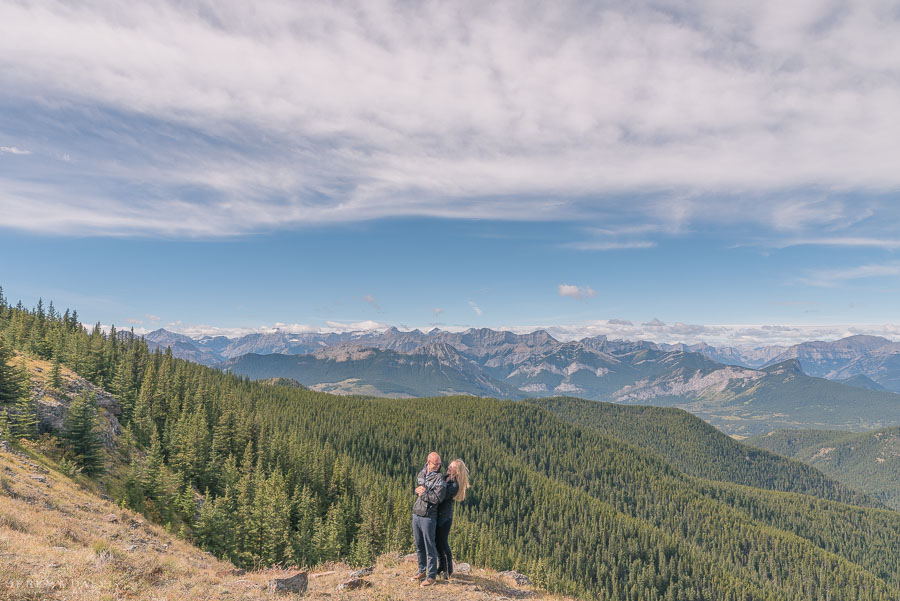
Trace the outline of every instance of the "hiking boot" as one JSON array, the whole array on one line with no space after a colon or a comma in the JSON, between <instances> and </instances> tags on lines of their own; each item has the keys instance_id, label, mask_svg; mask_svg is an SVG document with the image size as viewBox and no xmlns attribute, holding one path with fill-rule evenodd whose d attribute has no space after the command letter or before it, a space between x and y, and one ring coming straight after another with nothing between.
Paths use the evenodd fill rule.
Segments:
<instances>
[{"instance_id":1,"label":"hiking boot","mask_svg":"<svg viewBox=\"0 0 900 601\"><path fill-rule=\"evenodd\" d=\"M426 578L420 585L420 587L426 587L434 585L436 581L434 578Z\"/></svg>"},{"instance_id":2,"label":"hiking boot","mask_svg":"<svg viewBox=\"0 0 900 601\"><path fill-rule=\"evenodd\" d=\"M424 571L420 571L422 572L419 572L414 576L410 578L410 580L415 581L420 581L426 578L426 572Z\"/></svg>"}]
</instances>

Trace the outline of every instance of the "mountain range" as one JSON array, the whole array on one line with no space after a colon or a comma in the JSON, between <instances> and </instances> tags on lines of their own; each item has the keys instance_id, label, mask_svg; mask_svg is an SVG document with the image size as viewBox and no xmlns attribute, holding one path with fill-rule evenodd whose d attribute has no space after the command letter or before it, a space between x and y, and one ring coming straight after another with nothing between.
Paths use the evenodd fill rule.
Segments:
<instances>
[{"instance_id":1,"label":"mountain range","mask_svg":"<svg viewBox=\"0 0 900 601\"><path fill-rule=\"evenodd\" d=\"M289 377L314 390L343 394L394 397L413 397L460 394L520 399L563 395L628 404L648 404L681 407L698 415L731 435L752 436L780 428L805 428L867 430L900 424L900 344L878 337L856 336L833 342L811 342L789 347L767 347L756 349L718 348L707 345L672 345L643 341L609 340L605 335L574 341L558 341L542 329L525 335L489 329L406 331L391 328L383 332L354 332L321 334L277 332L248 335L232 339L223 336L195 338L158 329L144 337L153 348L171 347L174 355L255 379Z\"/></svg>"}]
</instances>

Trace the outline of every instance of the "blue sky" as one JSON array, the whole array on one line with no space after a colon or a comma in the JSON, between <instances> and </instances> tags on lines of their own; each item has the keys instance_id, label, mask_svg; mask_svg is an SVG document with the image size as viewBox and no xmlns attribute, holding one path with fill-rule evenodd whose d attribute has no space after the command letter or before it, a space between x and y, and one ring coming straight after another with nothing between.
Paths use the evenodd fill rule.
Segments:
<instances>
[{"instance_id":1,"label":"blue sky","mask_svg":"<svg viewBox=\"0 0 900 601\"><path fill-rule=\"evenodd\" d=\"M594 334L748 344L871 333L900 338L896 301L900 280L900 171L896 167L900 122L900 16L891 3L761 2L749 8L709 3L555 3L551 5L369 2L336 6L185 2L136 3L128 11L99 0L70 6L49 1L0 6L0 283L8 296L32 304L41 296L78 309L86 321L230 334L276 327L311 330L383 327L548 327L560 338Z\"/></svg>"}]
</instances>

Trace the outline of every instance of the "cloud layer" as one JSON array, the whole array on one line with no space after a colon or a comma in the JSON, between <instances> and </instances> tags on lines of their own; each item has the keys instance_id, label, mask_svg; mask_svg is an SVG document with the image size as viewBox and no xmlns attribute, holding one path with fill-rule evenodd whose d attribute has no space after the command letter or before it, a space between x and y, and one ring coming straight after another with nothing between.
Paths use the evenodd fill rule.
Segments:
<instances>
[{"instance_id":1,"label":"cloud layer","mask_svg":"<svg viewBox=\"0 0 900 601\"><path fill-rule=\"evenodd\" d=\"M543 329L559 340L566 341L604 335L611 339L635 340L648 340L659 343L678 343L693 344L703 342L715 346L758 347L768 345L790 345L813 340L834 340L858 334L881 336L893 340L900 340L900 324L793 325L789 324L736 324L708 325L677 323L667 324L655 319L643 324L635 324L627 320L610 319L589 321L566 325L526 326L519 325L501 326L493 328L524 334ZM195 337L206 335L236 337L254 333L273 333L277 331L292 333L319 333L361 331L373 332L386 330L390 324L369 320L354 322L341 322L328 320L321 326L293 323L276 323L270 326L246 327L224 327L176 322L165 323L166 329ZM473 326L461 324L453 325L442 324L439 328L449 331L463 331ZM135 332L142 335L153 329L145 326L135 328ZM432 326L420 326L419 330L428 331Z\"/></svg>"},{"instance_id":2,"label":"cloud layer","mask_svg":"<svg viewBox=\"0 0 900 601\"><path fill-rule=\"evenodd\" d=\"M100 0L74 4L39 0L0 4L0 208L6 227L61 233L217 236L299 225L400 216L518 219L586 219L611 224L611 232L595 231L573 245L584 250L642 249L654 245L652 237L706 223L757 224L801 243L816 243L811 233L831 228L830 239L896 241L891 231L900 217L883 195L900 187L896 160L900 126L900 17L893 2L873 0L852 3L764 1L752 4L709 2L558 3L394 2L327 3L145 2L128 6ZM637 222L650 229L622 233L624 225Z\"/></svg>"}]
</instances>

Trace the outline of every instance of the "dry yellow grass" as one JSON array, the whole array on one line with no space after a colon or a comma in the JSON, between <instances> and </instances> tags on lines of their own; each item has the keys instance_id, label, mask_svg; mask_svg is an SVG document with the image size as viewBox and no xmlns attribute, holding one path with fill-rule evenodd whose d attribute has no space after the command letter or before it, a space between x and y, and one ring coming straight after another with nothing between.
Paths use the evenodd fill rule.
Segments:
<instances>
[{"instance_id":1,"label":"dry yellow grass","mask_svg":"<svg viewBox=\"0 0 900 601\"><path fill-rule=\"evenodd\" d=\"M293 575L297 570L269 570L239 575L232 564L221 561L164 531L138 514L117 507L63 475L22 454L0 449L0 601L40 601L169 600L176 601L273 599L266 586L271 579ZM415 565L387 555L378 561L375 572L366 578L372 586L357 591L337 591L338 584L347 579L351 568L342 564L321 566L311 572L306 599L353 599L377 601L453 599L463 601L495 600L528 596L549 601L560 598L512 587L494 572L479 570L424 590L409 580Z\"/></svg>"}]
</instances>

